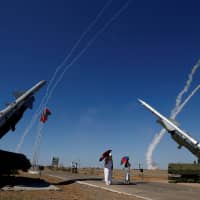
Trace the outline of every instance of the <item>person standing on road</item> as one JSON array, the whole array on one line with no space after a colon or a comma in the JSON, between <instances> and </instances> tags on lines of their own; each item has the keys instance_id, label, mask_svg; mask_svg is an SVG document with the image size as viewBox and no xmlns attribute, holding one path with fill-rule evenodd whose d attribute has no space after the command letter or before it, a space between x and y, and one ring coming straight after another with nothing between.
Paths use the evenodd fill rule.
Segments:
<instances>
[{"instance_id":1,"label":"person standing on road","mask_svg":"<svg viewBox=\"0 0 200 200\"><path fill-rule=\"evenodd\" d=\"M108 157L105 158L104 165L104 177L106 185L111 185L112 183L112 179L113 163L112 155L113 154L109 153Z\"/></svg>"},{"instance_id":2,"label":"person standing on road","mask_svg":"<svg viewBox=\"0 0 200 200\"><path fill-rule=\"evenodd\" d=\"M131 165L128 159L124 165L125 177L125 181L124 179L125 184L130 184L130 169Z\"/></svg>"}]
</instances>

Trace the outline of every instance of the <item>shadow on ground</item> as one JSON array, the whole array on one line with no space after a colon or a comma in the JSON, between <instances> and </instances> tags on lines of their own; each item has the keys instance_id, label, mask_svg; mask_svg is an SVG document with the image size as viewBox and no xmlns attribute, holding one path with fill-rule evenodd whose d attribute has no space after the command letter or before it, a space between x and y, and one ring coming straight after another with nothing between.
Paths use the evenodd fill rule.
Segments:
<instances>
[{"instance_id":1,"label":"shadow on ground","mask_svg":"<svg viewBox=\"0 0 200 200\"><path fill-rule=\"evenodd\" d=\"M0 183L0 188L3 188L4 186L8 186L12 187L15 186L32 187L32 188L36 187L38 188L47 187L51 186L49 185L51 184L41 179L37 178L20 177L12 176L1 176L0 179L1 180Z\"/></svg>"},{"instance_id":2,"label":"shadow on ground","mask_svg":"<svg viewBox=\"0 0 200 200\"><path fill-rule=\"evenodd\" d=\"M64 181L56 183L46 182L45 180L38 178L34 178L15 176L0 176L0 190L5 187L12 187L16 186L23 187L39 188L40 189L46 188L52 185L56 186L67 185L72 184L78 181L103 181L103 179L101 178L77 178ZM132 182L129 184L125 184L124 182L120 181L114 181L112 185L132 185L145 184L145 182Z\"/></svg>"},{"instance_id":3,"label":"shadow on ground","mask_svg":"<svg viewBox=\"0 0 200 200\"><path fill-rule=\"evenodd\" d=\"M100 178L78 178L76 179L72 179L64 181L54 184L55 185L65 185L72 184L78 181L101 181L104 179Z\"/></svg>"},{"instance_id":4,"label":"shadow on ground","mask_svg":"<svg viewBox=\"0 0 200 200\"><path fill-rule=\"evenodd\" d=\"M77 179L72 179L60 182L55 184L55 183L53 184L58 186L61 185L67 185L72 184L78 181L102 181L105 179L99 178L75 178ZM126 186L131 185L135 185L146 184L148 183L143 181L139 182L141 181L133 182L132 182L128 184L123 183L125 182L119 181L114 180L112 184L113 185L128 185Z\"/></svg>"}]
</instances>

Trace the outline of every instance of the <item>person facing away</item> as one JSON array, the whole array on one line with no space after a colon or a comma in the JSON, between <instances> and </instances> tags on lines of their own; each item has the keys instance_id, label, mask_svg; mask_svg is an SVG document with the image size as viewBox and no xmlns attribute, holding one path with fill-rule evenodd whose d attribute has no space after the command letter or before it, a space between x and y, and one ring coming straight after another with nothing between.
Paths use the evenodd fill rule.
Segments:
<instances>
[{"instance_id":1,"label":"person facing away","mask_svg":"<svg viewBox=\"0 0 200 200\"><path fill-rule=\"evenodd\" d=\"M112 177L113 163L112 154L110 153L108 157L105 158L104 165L104 177L106 185L111 185L112 183Z\"/></svg>"},{"instance_id":2,"label":"person facing away","mask_svg":"<svg viewBox=\"0 0 200 200\"><path fill-rule=\"evenodd\" d=\"M125 184L130 184L130 169L131 165L128 159L127 161L124 165L125 177L125 181L124 179Z\"/></svg>"}]
</instances>

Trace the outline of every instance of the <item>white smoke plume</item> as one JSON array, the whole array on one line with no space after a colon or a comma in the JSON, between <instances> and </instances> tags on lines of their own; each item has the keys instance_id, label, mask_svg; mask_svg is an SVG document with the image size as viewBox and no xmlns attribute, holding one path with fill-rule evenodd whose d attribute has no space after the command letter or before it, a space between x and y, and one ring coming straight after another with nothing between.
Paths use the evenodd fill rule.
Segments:
<instances>
[{"instance_id":1,"label":"white smoke plume","mask_svg":"<svg viewBox=\"0 0 200 200\"><path fill-rule=\"evenodd\" d=\"M182 90L178 95L176 99L176 104L174 108L173 110L172 108L171 115L173 115L175 113L179 106L182 100L183 95L187 92L192 82L193 78L193 76L198 68L200 67L200 60L198 60L198 61L193 67L191 72L188 77L188 79L185 86Z\"/></svg>"},{"instance_id":2,"label":"white smoke plume","mask_svg":"<svg viewBox=\"0 0 200 200\"><path fill-rule=\"evenodd\" d=\"M189 96L188 94L188 96L185 100L176 110L171 116L172 119L176 119L175 118L180 112L183 108L189 101L192 97L200 88L200 83L190 94Z\"/></svg>"},{"instance_id":3,"label":"white smoke plume","mask_svg":"<svg viewBox=\"0 0 200 200\"><path fill-rule=\"evenodd\" d=\"M152 159L153 155L153 153L157 145L158 145L165 133L165 129L163 129L159 132L161 133L156 134L153 139L148 148L148 150L146 154L146 158L147 166L148 169L153 169L153 170L158 168L155 164L154 160Z\"/></svg>"},{"instance_id":4,"label":"white smoke plume","mask_svg":"<svg viewBox=\"0 0 200 200\"><path fill-rule=\"evenodd\" d=\"M131 1L132 0L128 0L108 21L104 24L102 28L97 31L95 35L91 38L83 49L74 57L70 63L65 66L62 72L52 86L50 91L46 94L46 100L44 104L44 106L45 108L48 103L53 94L53 93L57 86L59 82L63 79L64 75L72 66L86 51L100 35L101 34L105 31L106 27L107 29L113 21L117 19L122 12L127 8ZM39 159L39 151L40 143L42 135L42 127L43 127L42 125L36 135L36 140L35 149L33 153L34 155L33 163L37 163ZM109 1L100 13L92 24L91 26L90 24L88 31L83 34L82 39L84 36L91 28L97 21L101 16L105 9L106 8L110 5L112 1ZM75 44L75 48L77 47L80 42L80 40ZM55 74L57 72L56 70ZM72 51L73 53L73 48ZM49 89L48 87L48 89L47 92ZM71 55L71 52L70 53Z\"/></svg>"},{"instance_id":5,"label":"white smoke plume","mask_svg":"<svg viewBox=\"0 0 200 200\"><path fill-rule=\"evenodd\" d=\"M84 32L83 32L78 40L72 48L69 54L68 54L60 65L56 67L56 69L47 87L46 93L43 98L39 106L39 107L31 120L30 124L28 126L25 130L20 139L20 141L17 145L16 150L16 152L19 152L27 134L29 133L31 128L32 128L36 121L36 120L44 107L46 107L54 91L58 84L63 78L64 75L72 66L86 51L91 45L100 35L113 21L117 19L122 12L127 8L131 1L132 0L129 0L125 3L120 8L105 24L102 28L97 31L95 35L89 40L85 46L80 52L78 55L74 56L74 57L71 62L68 65L67 63L70 57L73 57L72 55L77 48L81 42L82 40L93 27L101 18L105 10L109 7L113 0L109 0L105 5L100 11L93 21L91 22ZM58 72L62 70L62 71L58 77L57 80L55 80L58 73Z\"/></svg>"},{"instance_id":6,"label":"white smoke plume","mask_svg":"<svg viewBox=\"0 0 200 200\"><path fill-rule=\"evenodd\" d=\"M39 123L37 130L36 138L33 151L33 156L32 165L35 167L38 165L39 161L40 143L41 145L42 130L43 124L41 123Z\"/></svg>"},{"instance_id":7,"label":"white smoke plume","mask_svg":"<svg viewBox=\"0 0 200 200\"><path fill-rule=\"evenodd\" d=\"M52 76L47 86L46 92L37 110L32 118L30 123L25 130L22 135L20 139L20 142L18 143L15 151L18 152L19 152L22 145L26 136L32 127L35 123L36 120L42 111L44 107L46 107L48 101L47 98L49 94L49 91L52 86L53 82L55 86L55 84L54 82L59 71L64 67L65 67L68 61L84 38L94 26L99 20L104 12L112 2L112 0L109 0L105 5L100 11L95 18L89 25L81 35L80 37L74 45L67 56L64 59L61 64L56 67L55 71Z\"/></svg>"},{"instance_id":8,"label":"white smoke plume","mask_svg":"<svg viewBox=\"0 0 200 200\"><path fill-rule=\"evenodd\" d=\"M198 60L198 61L193 67L189 75L188 74L188 79L185 86L178 95L176 99L176 104L174 108L171 112L170 118L175 119L176 116L180 113L183 108L189 101L194 94L200 89L200 85L197 86L185 100L181 105L181 103L183 95L186 93L191 85L193 78L194 75L196 71L200 66L200 60ZM153 153L157 146L159 144L165 133L166 132L165 129L161 129L161 131L157 134L155 136L152 141L148 147L146 155L147 168L150 169L154 169L158 168L155 164L154 160L153 159Z\"/></svg>"}]
</instances>

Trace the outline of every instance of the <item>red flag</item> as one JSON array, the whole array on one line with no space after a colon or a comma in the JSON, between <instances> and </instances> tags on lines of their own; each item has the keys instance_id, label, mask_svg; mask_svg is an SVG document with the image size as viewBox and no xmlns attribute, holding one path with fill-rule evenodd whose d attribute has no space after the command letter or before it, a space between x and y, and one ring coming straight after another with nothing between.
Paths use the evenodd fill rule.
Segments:
<instances>
[{"instance_id":1,"label":"red flag","mask_svg":"<svg viewBox=\"0 0 200 200\"><path fill-rule=\"evenodd\" d=\"M49 115L51 115L51 113L49 109L47 108L45 108L41 115L40 120L41 122L45 123L47 120Z\"/></svg>"}]
</instances>

